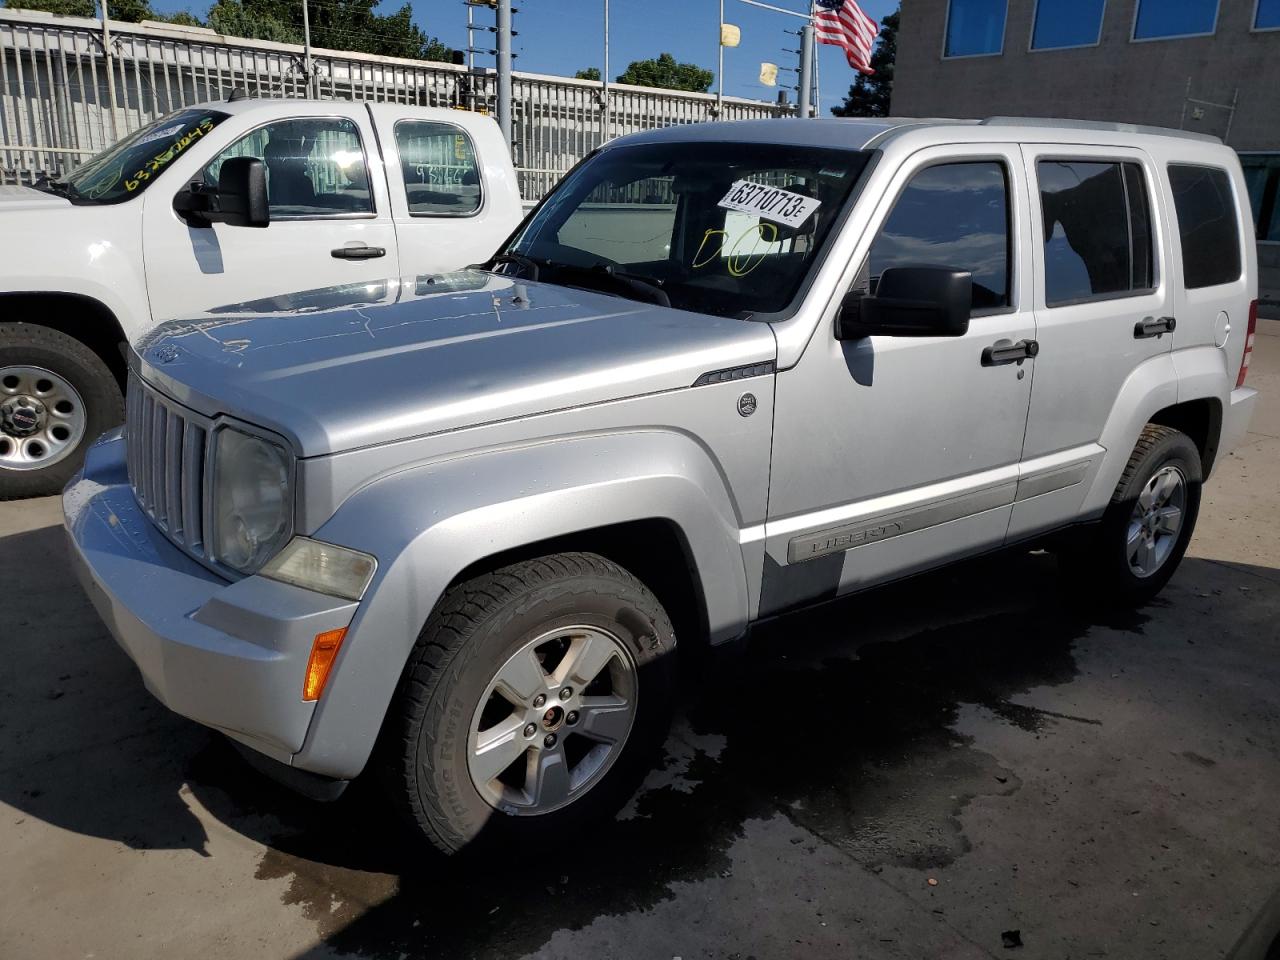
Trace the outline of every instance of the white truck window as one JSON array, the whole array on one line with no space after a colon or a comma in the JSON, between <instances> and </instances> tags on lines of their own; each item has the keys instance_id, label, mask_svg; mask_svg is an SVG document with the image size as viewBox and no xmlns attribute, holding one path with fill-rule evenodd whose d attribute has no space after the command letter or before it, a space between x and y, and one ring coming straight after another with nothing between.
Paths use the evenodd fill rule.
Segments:
<instances>
[{"instance_id":1,"label":"white truck window","mask_svg":"<svg viewBox=\"0 0 1280 960\"><path fill-rule=\"evenodd\" d=\"M204 169L203 176L207 183L216 186L222 162L233 157L252 157L265 161L271 219L309 219L372 214L374 209L363 148L356 124L344 118L294 118L268 124L249 133L222 152Z\"/></svg>"},{"instance_id":2,"label":"white truck window","mask_svg":"<svg viewBox=\"0 0 1280 960\"><path fill-rule=\"evenodd\" d=\"M425 121L400 121L395 126L395 134L410 215L418 216L468 216L479 210L482 200L481 180L474 148L469 137L461 128L448 123Z\"/></svg>"}]
</instances>

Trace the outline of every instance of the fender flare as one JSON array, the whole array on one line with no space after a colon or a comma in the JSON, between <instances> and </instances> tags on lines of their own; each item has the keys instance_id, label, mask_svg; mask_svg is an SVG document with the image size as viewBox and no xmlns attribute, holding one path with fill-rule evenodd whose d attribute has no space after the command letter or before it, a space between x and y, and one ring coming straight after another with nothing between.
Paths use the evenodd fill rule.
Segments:
<instances>
[{"instance_id":1,"label":"fender flare","mask_svg":"<svg viewBox=\"0 0 1280 960\"><path fill-rule=\"evenodd\" d=\"M737 513L723 478L709 453L688 434L655 429L568 438L471 455L413 468L377 481L355 493L315 534L315 538L365 551L378 558L378 571L350 627L327 690L320 701L295 765L327 776L349 778L358 774L367 762L408 657L427 618L451 582L466 568L498 553L548 539L631 521L661 519L674 524L688 545L713 642L743 633L749 620L747 576L739 536Z\"/></svg>"}]
</instances>

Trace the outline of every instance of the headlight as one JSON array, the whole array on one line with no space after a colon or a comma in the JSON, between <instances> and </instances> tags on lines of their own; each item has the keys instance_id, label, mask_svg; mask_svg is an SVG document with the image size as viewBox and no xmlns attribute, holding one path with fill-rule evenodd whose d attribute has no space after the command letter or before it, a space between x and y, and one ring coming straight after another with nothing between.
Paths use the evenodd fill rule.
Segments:
<instances>
[{"instance_id":1,"label":"headlight","mask_svg":"<svg viewBox=\"0 0 1280 960\"><path fill-rule=\"evenodd\" d=\"M213 525L212 555L215 560L242 573L255 573L278 549L289 532L292 509L290 486L291 456L276 444L231 428L222 428L217 433L214 467Z\"/></svg>"}]
</instances>

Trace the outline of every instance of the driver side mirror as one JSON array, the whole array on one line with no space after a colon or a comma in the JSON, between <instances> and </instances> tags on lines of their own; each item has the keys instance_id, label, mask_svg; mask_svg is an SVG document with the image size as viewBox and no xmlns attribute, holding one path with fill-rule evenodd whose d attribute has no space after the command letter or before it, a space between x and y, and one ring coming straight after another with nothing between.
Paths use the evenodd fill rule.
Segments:
<instances>
[{"instance_id":1,"label":"driver side mirror","mask_svg":"<svg viewBox=\"0 0 1280 960\"><path fill-rule=\"evenodd\" d=\"M967 332L972 306L972 276L970 272L941 267L897 267L883 270L874 296L862 291L851 291L842 302L836 321L836 339L853 340L875 335L913 337L962 336Z\"/></svg>"},{"instance_id":2,"label":"driver side mirror","mask_svg":"<svg viewBox=\"0 0 1280 960\"><path fill-rule=\"evenodd\" d=\"M219 172L218 184L216 189L197 180L175 195L173 207L189 223L196 226L208 226L215 222L222 222L231 226L264 228L269 225L270 217L265 164L258 158L238 157L224 161Z\"/></svg>"}]
</instances>

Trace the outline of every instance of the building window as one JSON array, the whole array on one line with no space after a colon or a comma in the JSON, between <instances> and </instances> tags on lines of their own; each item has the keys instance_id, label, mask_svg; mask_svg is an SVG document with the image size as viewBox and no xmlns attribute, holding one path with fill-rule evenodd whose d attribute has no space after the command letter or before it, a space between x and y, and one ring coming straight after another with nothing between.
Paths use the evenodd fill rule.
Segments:
<instances>
[{"instance_id":1,"label":"building window","mask_svg":"<svg viewBox=\"0 0 1280 960\"><path fill-rule=\"evenodd\" d=\"M873 289L885 269L932 264L972 272L973 309L1001 308L1010 305L1009 270L1008 186L1004 165L995 161L953 163L931 166L917 173L903 190L872 245L869 256L869 274Z\"/></svg>"},{"instance_id":2,"label":"building window","mask_svg":"<svg viewBox=\"0 0 1280 960\"><path fill-rule=\"evenodd\" d=\"M1190 290L1234 282L1240 277L1242 258L1235 204L1229 178L1224 170L1208 167L1171 164L1168 169L1170 184L1173 193L1181 243L1185 286Z\"/></svg>"},{"instance_id":3,"label":"building window","mask_svg":"<svg viewBox=\"0 0 1280 960\"><path fill-rule=\"evenodd\" d=\"M1257 0L1253 28L1259 30L1280 29L1280 0Z\"/></svg>"},{"instance_id":4,"label":"building window","mask_svg":"<svg viewBox=\"0 0 1280 960\"><path fill-rule=\"evenodd\" d=\"M1035 10L1032 39L1032 49L1053 49L1095 45L1099 42L1106 0L1038 0Z\"/></svg>"},{"instance_id":5,"label":"building window","mask_svg":"<svg viewBox=\"0 0 1280 960\"><path fill-rule=\"evenodd\" d=\"M1072 160L1046 160L1036 164L1045 233L1045 300L1048 307L1093 300L1128 296L1154 289L1154 258L1147 190L1142 168L1137 164Z\"/></svg>"},{"instance_id":6,"label":"building window","mask_svg":"<svg viewBox=\"0 0 1280 960\"><path fill-rule=\"evenodd\" d=\"M1003 49L1003 41L1008 0L950 0L947 19L944 56L957 57L1000 54Z\"/></svg>"},{"instance_id":7,"label":"building window","mask_svg":"<svg viewBox=\"0 0 1280 960\"><path fill-rule=\"evenodd\" d=\"M1160 39L1211 34L1215 31L1219 0L1139 0L1134 24L1133 39L1138 40Z\"/></svg>"},{"instance_id":8,"label":"building window","mask_svg":"<svg viewBox=\"0 0 1280 960\"><path fill-rule=\"evenodd\" d=\"M1246 154L1241 157L1258 240L1266 242L1280 242L1280 154Z\"/></svg>"}]
</instances>

